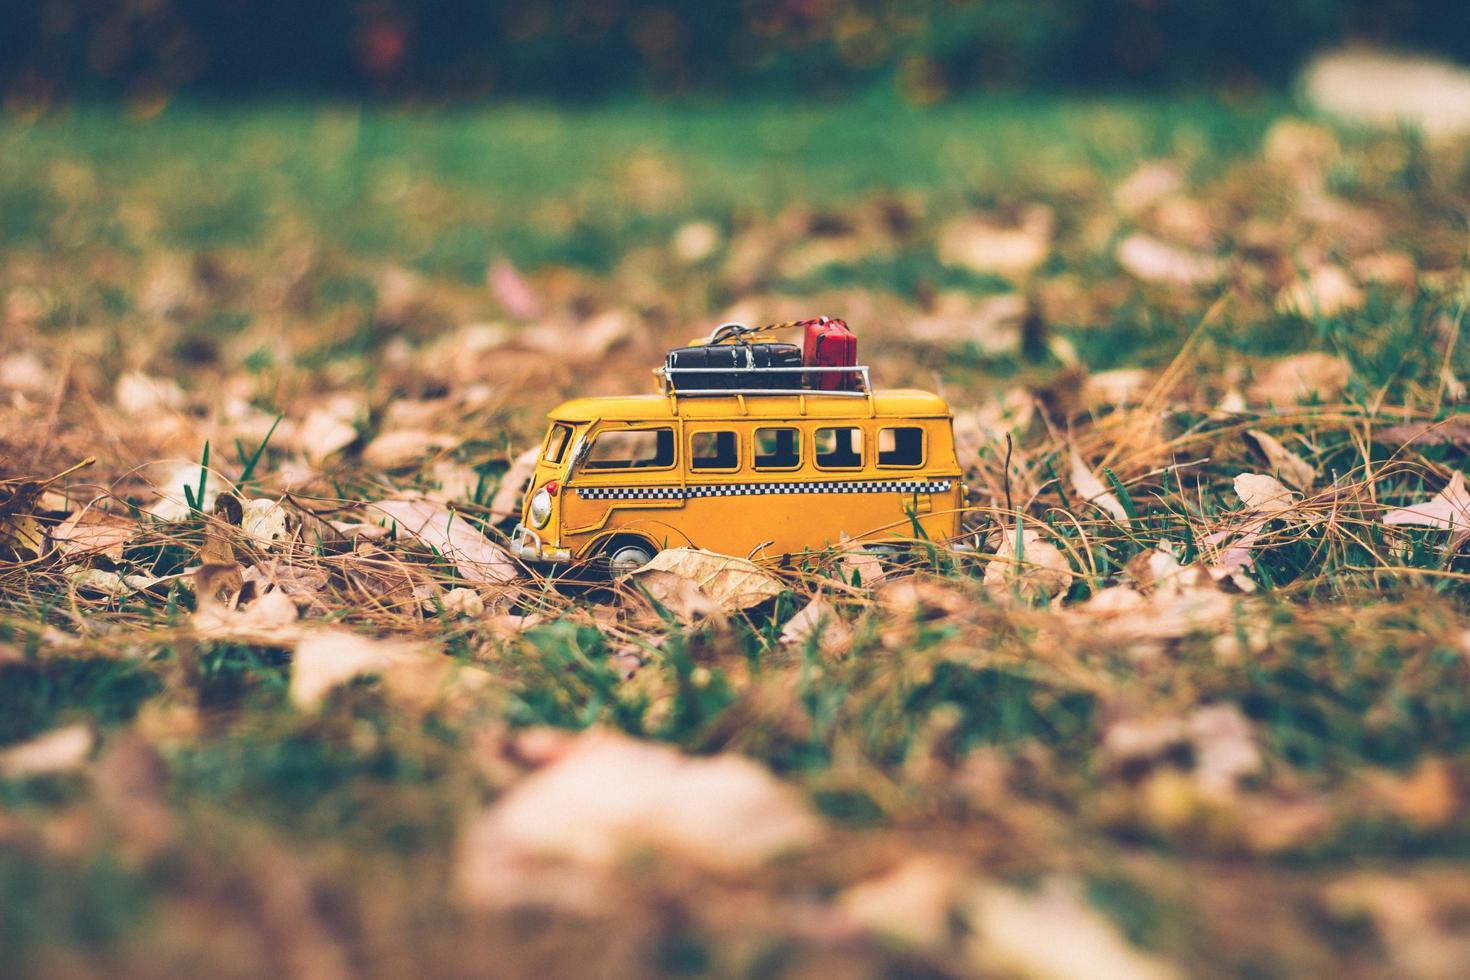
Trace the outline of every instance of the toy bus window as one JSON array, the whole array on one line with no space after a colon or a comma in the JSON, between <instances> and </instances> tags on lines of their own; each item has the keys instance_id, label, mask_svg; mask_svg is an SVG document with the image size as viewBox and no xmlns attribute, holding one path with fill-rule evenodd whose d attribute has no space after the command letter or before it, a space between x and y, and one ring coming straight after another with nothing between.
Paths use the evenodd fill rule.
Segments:
<instances>
[{"instance_id":1,"label":"toy bus window","mask_svg":"<svg viewBox=\"0 0 1470 980\"><path fill-rule=\"evenodd\" d=\"M759 428L755 430L755 452L754 463L756 469L792 469L800 464L800 433L796 428L781 428Z\"/></svg>"},{"instance_id":2,"label":"toy bus window","mask_svg":"<svg viewBox=\"0 0 1470 980\"><path fill-rule=\"evenodd\" d=\"M738 466L738 439L736 433L732 431L695 432L691 438L690 468L697 470L735 470Z\"/></svg>"},{"instance_id":3,"label":"toy bus window","mask_svg":"<svg viewBox=\"0 0 1470 980\"><path fill-rule=\"evenodd\" d=\"M878 466L883 467L918 467L924 462L924 430L920 427L896 427L881 429L878 436Z\"/></svg>"},{"instance_id":4,"label":"toy bus window","mask_svg":"<svg viewBox=\"0 0 1470 980\"><path fill-rule=\"evenodd\" d=\"M816 464L819 468L830 469L856 469L862 466L863 458L862 454L863 446L861 429L849 427L842 428L820 428L816 430L815 439Z\"/></svg>"},{"instance_id":5,"label":"toy bus window","mask_svg":"<svg viewBox=\"0 0 1470 980\"><path fill-rule=\"evenodd\" d=\"M583 467L589 470L610 470L644 468L665 468L673 465L675 453L674 433L671 428L634 430L606 430L596 436Z\"/></svg>"},{"instance_id":6,"label":"toy bus window","mask_svg":"<svg viewBox=\"0 0 1470 980\"><path fill-rule=\"evenodd\" d=\"M552 428L548 436L546 447L543 457L544 461L555 464L561 462L566 451L572 430L570 426L556 423Z\"/></svg>"}]
</instances>

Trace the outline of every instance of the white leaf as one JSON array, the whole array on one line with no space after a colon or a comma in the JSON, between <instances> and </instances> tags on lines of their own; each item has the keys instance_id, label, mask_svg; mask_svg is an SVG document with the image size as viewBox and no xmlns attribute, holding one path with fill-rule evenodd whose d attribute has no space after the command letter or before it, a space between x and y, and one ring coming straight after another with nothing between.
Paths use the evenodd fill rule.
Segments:
<instances>
[{"instance_id":1,"label":"white leaf","mask_svg":"<svg viewBox=\"0 0 1470 980\"><path fill-rule=\"evenodd\" d=\"M658 851L699 867L720 871L750 871L781 853L814 844L822 825L795 791L748 758L729 754L706 758L686 756L671 747L635 740L617 733L596 730L586 733L552 763L517 784L473 825L466 836L460 884L471 901L494 902L499 896L489 893L502 860L531 855L605 867L642 850Z\"/></svg>"},{"instance_id":2,"label":"white leaf","mask_svg":"<svg viewBox=\"0 0 1470 980\"><path fill-rule=\"evenodd\" d=\"M1144 282L1182 286L1199 286L1216 282L1223 274L1223 267L1220 261L1211 255L1187 251L1140 233L1127 236L1118 246L1116 258L1125 271Z\"/></svg>"},{"instance_id":3,"label":"white leaf","mask_svg":"<svg viewBox=\"0 0 1470 980\"><path fill-rule=\"evenodd\" d=\"M1126 510L1118 497L1107 489L1102 482L1088 467L1076 449L1072 448L1070 452L1071 469L1070 474L1072 483L1079 496L1086 502L1094 504L1102 509L1119 522L1129 519Z\"/></svg>"},{"instance_id":4,"label":"white leaf","mask_svg":"<svg viewBox=\"0 0 1470 980\"><path fill-rule=\"evenodd\" d=\"M319 704L332 689L357 677L391 671L401 671L417 673L432 672L437 682L438 676L434 670L443 658L415 643L373 639L344 630L324 629L307 633L297 645L294 656L290 689L291 700L299 708L311 708Z\"/></svg>"},{"instance_id":5,"label":"white leaf","mask_svg":"<svg viewBox=\"0 0 1470 980\"><path fill-rule=\"evenodd\" d=\"M452 562L467 580L482 584L505 584L518 577L518 569L507 553L487 539L470 525L465 518L441 504L432 501L420 500L380 501L369 506L394 521L402 531L418 539Z\"/></svg>"},{"instance_id":6,"label":"white leaf","mask_svg":"<svg viewBox=\"0 0 1470 980\"><path fill-rule=\"evenodd\" d=\"M532 447L517 455L502 478L490 505L491 516L498 520L510 516L519 516L521 512L521 502L528 485L534 474L540 451L539 447Z\"/></svg>"},{"instance_id":7,"label":"white leaf","mask_svg":"<svg viewBox=\"0 0 1470 980\"><path fill-rule=\"evenodd\" d=\"M1243 473L1236 477L1233 484L1236 493L1244 504L1247 510L1255 514L1275 516L1290 510L1296 501L1296 495L1275 478L1261 474Z\"/></svg>"},{"instance_id":8,"label":"white leaf","mask_svg":"<svg viewBox=\"0 0 1470 980\"><path fill-rule=\"evenodd\" d=\"M1078 881L1055 877L1045 880L1039 890L1030 892L994 884L977 888L971 922L974 933L968 948L973 962L986 975L998 974L1027 977L1031 980L1165 980L1180 975L1171 965L1130 945L1109 919L1087 902Z\"/></svg>"},{"instance_id":9,"label":"white leaf","mask_svg":"<svg viewBox=\"0 0 1470 980\"><path fill-rule=\"evenodd\" d=\"M1453 531L1450 544L1451 549L1458 548L1470 535L1470 493L1467 493L1463 474L1454 470L1449 484L1431 499L1411 506L1390 512L1383 517L1383 523L1392 526L1422 526Z\"/></svg>"},{"instance_id":10,"label":"white leaf","mask_svg":"<svg viewBox=\"0 0 1470 980\"><path fill-rule=\"evenodd\" d=\"M91 729L85 724L78 723L51 731L27 741L0 751L0 775L11 778L20 778L71 771L81 766L91 751L95 740Z\"/></svg>"}]
</instances>

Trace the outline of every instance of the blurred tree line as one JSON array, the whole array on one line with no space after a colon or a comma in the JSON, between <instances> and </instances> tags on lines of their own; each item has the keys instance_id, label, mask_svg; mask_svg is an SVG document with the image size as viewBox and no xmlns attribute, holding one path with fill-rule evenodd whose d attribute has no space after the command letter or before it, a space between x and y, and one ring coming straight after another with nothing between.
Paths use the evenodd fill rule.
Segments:
<instances>
[{"instance_id":1,"label":"blurred tree line","mask_svg":"<svg viewBox=\"0 0 1470 980\"><path fill-rule=\"evenodd\" d=\"M33 104L78 97L156 98L182 91L212 97L279 95L458 98L500 95L590 100L620 93L810 94L891 80L908 99L924 103L979 86L1280 83L1315 49L1359 38L1470 57L1470 4L1463 0L823 0L516 0L0 0L0 89L12 103Z\"/></svg>"}]
</instances>

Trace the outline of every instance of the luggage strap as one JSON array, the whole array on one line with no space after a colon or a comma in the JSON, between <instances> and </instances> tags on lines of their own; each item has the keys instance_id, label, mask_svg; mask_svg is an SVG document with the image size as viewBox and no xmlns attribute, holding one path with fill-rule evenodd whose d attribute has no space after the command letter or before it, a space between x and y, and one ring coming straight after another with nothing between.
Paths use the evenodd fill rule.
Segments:
<instances>
[{"instance_id":1,"label":"luggage strap","mask_svg":"<svg viewBox=\"0 0 1470 980\"><path fill-rule=\"evenodd\" d=\"M710 346L730 341L746 345L750 343L749 336L780 330L806 327L810 325L818 325L835 324L847 329L846 320L824 316L769 324L761 327L751 327L745 324L734 322L723 324L716 328L705 343Z\"/></svg>"}]
</instances>

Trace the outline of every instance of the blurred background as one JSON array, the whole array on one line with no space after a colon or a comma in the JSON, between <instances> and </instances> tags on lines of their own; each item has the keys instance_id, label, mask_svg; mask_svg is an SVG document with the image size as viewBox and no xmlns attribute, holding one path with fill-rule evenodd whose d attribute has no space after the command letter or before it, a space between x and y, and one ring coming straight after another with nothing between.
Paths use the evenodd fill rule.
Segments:
<instances>
[{"instance_id":1,"label":"blurred background","mask_svg":"<svg viewBox=\"0 0 1470 980\"><path fill-rule=\"evenodd\" d=\"M1470 57L1470 6L1451 0L1032 0L724 0L693 4L640 0L532 0L506 4L472 0L341 0L306 3L288 0L10 0L0 8L0 86L12 103L42 103L72 97L158 98L181 93L220 98L282 96L460 98L527 97L590 101L636 94L734 96L762 93L826 96L881 84L920 104L987 87L1091 87L1095 85L1281 85L1318 48L1354 41L1419 48L1448 56Z\"/></svg>"},{"instance_id":2,"label":"blurred background","mask_svg":"<svg viewBox=\"0 0 1470 980\"><path fill-rule=\"evenodd\" d=\"M290 94L344 98L407 97L435 100L523 97L594 102L627 95L731 97L754 94L826 95L868 86L890 86L910 100L924 104L979 88L1028 86L1281 85L1312 52L1354 40L1470 56L1470 8L1454 0L1072 0L733 0L693 4L628 0L530 0L512 3L475 0L341 0L313 3L276 0L11 0L0 8L0 85L13 103L100 96L153 100L177 92L221 98Z\"/></svg>"}]
</instances>

